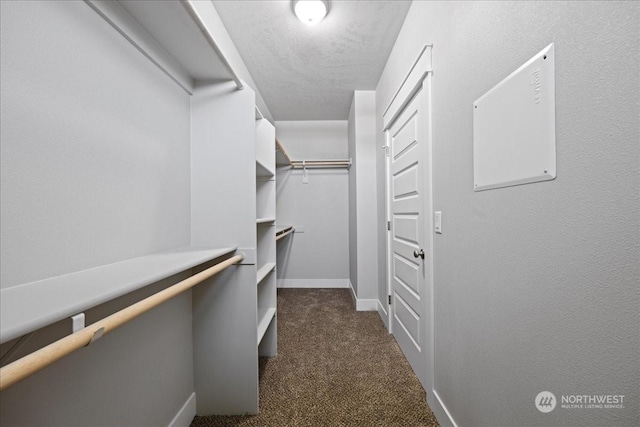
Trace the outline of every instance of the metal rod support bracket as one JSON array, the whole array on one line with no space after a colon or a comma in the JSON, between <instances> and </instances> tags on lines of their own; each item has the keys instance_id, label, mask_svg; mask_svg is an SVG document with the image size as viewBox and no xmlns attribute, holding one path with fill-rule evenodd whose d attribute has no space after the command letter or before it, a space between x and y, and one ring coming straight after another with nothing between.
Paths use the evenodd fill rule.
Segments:
<instances>
[{"instance_id":1,"label":"metal rod support bracket","mask_svg":"<svg viewBox=\"0 0 640 427\"><path fill-rule=\"evenodd\" d=\"M95 331L91 339L87 345L85 346L87 347L91 345L91 344L99 339L104 335L105 329L106 328L102 327Z\"/></svg>"}]
</instances>

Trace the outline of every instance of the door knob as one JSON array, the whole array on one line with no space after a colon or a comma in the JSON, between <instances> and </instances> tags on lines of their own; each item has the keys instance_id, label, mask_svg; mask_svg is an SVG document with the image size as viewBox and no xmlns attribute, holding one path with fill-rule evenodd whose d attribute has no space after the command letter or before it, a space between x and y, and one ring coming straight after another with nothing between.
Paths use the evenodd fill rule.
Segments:
<instances>
[{"instance_id":1,"label":"door knob","mask_svg":"<svg viewBox=\"0 0 640 427\"><path fill-rule=\"evenodd\" d=\"M418 250L414 250L413 254L415 258L420 258L424 259L425 258L425 254L423 249Z\"/></svg>"}]
</instances>

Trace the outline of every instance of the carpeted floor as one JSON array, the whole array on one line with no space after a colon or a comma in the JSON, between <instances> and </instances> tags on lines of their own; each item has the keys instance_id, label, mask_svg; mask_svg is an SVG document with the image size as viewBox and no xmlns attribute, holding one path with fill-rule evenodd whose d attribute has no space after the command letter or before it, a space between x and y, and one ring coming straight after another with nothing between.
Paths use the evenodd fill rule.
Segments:
<instances>
[{"instance_id":1,"label":"carpeted floor","mask_svg":"<svg viewBox=\"0 0 640 427\"><path fill-rule=\"evenodd\" d=\"M273 427L296 426L399 426L405 427L439 426L427 404L424 391L394 339L387 333L377 312L356 312L348 289L279 289L278 295L278 357L260 360L260 414L253 416L224 416L196 417L190 427L231 426L266 426Z\"/></svg>"}]
</instances>

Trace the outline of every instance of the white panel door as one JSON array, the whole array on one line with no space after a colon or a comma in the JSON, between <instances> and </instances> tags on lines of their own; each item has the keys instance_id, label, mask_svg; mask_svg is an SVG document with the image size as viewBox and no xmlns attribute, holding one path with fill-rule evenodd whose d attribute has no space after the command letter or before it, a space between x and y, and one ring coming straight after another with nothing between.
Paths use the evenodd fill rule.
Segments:
<instances>
[{"instance_id":1,"label":"white panel door","mask_svg":"<svg viewBox=\"0 0 640 427\"><path fill-rule=\"evenodd\" d=\"M430 328L427 306L429 296L427 285L429 273L431 254L427 252L431 246L427 240L429 235L426 228L429 222L425 215L425 201L429 201L425 190L425 155L428 151L424 135L424 115L422 103L422 89L415 95L388 130L389 158L389 173L391 236L390 272L392 301L391 308L391 329L394 336L421 382L426 385L428 353L430 349L427 340L427 328Z\"/></svg>"}]
</instances>

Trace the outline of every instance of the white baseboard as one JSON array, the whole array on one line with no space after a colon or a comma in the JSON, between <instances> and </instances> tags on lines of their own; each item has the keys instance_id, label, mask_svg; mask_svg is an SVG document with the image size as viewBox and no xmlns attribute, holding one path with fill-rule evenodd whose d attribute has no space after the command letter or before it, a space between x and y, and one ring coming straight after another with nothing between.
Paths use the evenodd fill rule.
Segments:
<instances>
[{"instance_id":1,"label":"white baseboard","mask_svg":"<svg viewBox=\"0 0 640 427\"><path fill-rule=\"evenodd\" d=\"M356 304L356 310L359 311L377 311L377 307L378 301L375 299L357 299Z\"/></svg>"},{"instance_id":2,"label":"white baseboard","mask_svg":"<svg viewBox=\"0 0 640 427\"><path fill-rule=\"evenodd\" d=\"M350 283L349 279L277 279L277 288L350 288Z\"/></svg>"},{"instance_id":3,"label":"white baseboard","mask_svg":"<svg viewBox=\"0 0 640 427\"><path fill-rule=\"evenodd\" d=\"M358 299L354 290L353 285L349 279L349 287L351 291L352 298L356 307L356 311L377 311L377 305L378 301L374 299Z\"/></svg>"},{"instance_id":4,"label":"white baseboard","mask_svg":"<svg viewBox=\"0 0 640 427\"><path fill-rule=\"evenodd\" d=\"M353 285L353 284L349 279L349 287L351 291L351 294L352 300L355 306L357 307L357 298Z\"/></svg>"},{"instance_id":5,"label":"white baseboard","mask_svg":"<svg viewBox=\"0 0 640 427\"><path fill-rule=\"evenodd\" d=\"M436 418L440 426L445 427L458 427L454 420L437 393L433 389L431 392L427 392L427 402L429 406Z\"/></svg>"},{"instance_id":6,"label":"white baseboard","mask_svg":"<svg viewBox=\"0 0 640 427\"><path fill-rule=\"evenodd\" d=\"M193 420L196 415L196 395L194 391L189 397L182 407L170 423L168 427L189 427Z\"/></svg>"},{"instance_id":7,"label":"white baseboard","mask_svg":"<svg viewBox=\"0 0 640 427\"><path fill-rule=\"evenodd\" d=\"M390 331L388 314L386 310L380 302L381 301L377 301L377 310L388 332L389 331Z\"/></svg>"}]
</instances>

